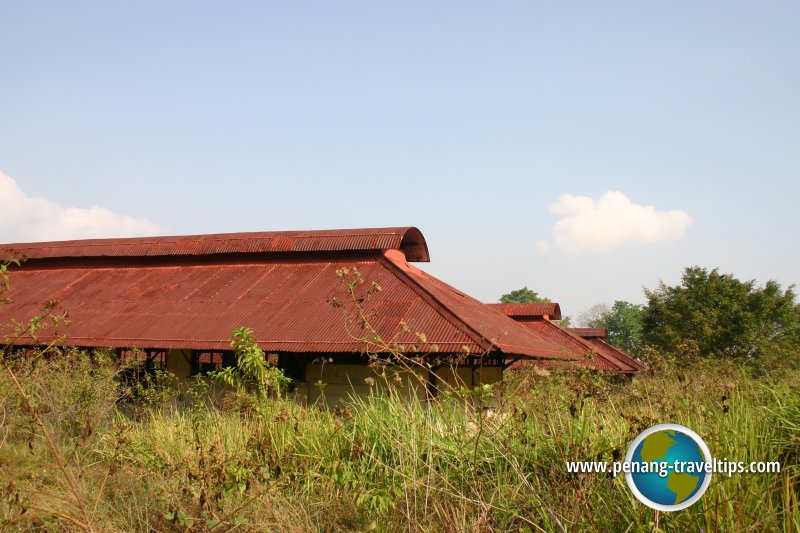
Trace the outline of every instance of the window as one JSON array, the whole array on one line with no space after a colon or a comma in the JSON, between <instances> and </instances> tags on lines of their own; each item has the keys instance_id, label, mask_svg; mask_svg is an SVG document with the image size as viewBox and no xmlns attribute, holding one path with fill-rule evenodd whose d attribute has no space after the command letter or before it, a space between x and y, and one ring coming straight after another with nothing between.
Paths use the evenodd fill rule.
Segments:
<instances>
[{"instance_id":1,"label":"window","mask_svg":"<svg viewBox=\"0 0 800 533\"><path fill-rule=\"evenodd\" d=\"M209 372L221 370L223 366L223 352L196 352L195 356L197 368L195 373L198 373L202 375L207 375Z\"/></svg>"}]
</instances>

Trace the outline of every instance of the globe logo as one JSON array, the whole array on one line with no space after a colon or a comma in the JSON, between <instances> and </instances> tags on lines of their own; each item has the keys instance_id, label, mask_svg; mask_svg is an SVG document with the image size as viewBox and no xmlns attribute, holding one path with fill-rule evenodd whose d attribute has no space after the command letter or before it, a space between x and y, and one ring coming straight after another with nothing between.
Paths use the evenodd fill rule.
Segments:
<instances>
[{"instance_id":1,"label":"globe logo","mask_svg":"<svg viewBox=\"0 0 800 533\"><path fill-rule=\"evenodd\" d=\"M625 459L629 466L625 473L627 484L634 495L643 503L651 508L663 511L676 511L688 507L700 499L708 487L711 479L710 469L712 458L707 445L695 432L684 426L676 424L661 424L648 428L636 437L628 449Z\"/></svg>"}]
</instances>

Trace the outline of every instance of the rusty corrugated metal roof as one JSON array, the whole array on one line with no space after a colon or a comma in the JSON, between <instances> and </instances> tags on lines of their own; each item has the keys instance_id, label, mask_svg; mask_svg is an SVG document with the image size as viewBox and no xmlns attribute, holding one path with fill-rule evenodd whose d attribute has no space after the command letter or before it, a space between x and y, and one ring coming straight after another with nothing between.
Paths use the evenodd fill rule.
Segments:
<instances>
[{"instance_id":1,"label":"rusty corrugated metal roof","mask_svg":"<svg viewBox=\"0 0 800 533\"><path fill-rule=\"evenodd\" d=\"M313 255L298 253L266 254L261 233L252 244L245 238L197 238L133 239L93 241L72 241L64 245L30 246L27 251L40 251L20 267L10 271L12 302L0 308L0 324L14 318L23 322L36 314L43 301L58 300L70 317L65 345L102 347L219 350L229 348L232 329L244 326L252 328L263 350L277 352L364 352L363 333L355 323L348 333L345 328L348 297L337 270L356 267L368 286L374 281L383 288L364 302L374 328L385 339L408 351L482 354L486 352L522 356L564 358L561 349L499 313L408 264L402 249L407 237L418 259L425 240L408 229L404 232L376 230L375 235L394 235L393 246L371 243L373 253L348 255L341 249L363 252L367 244L351 244L352 234L330 233L332 240L315 242ZM135 250L175 257L154 263L136 261ZM200 248L208 254L223 254L233 246L237 254L212 262L202 261ZM122 259L99 264L93 258L114 253ZM75 257L80 249L89 253L87 258ZM289 246L297 253L308 249ZM46 339L47 330L41 330L41 338ZM273 242L266 249L278 248Z\"/></svg>"},{"instance_id":2,"label":"rusty corrugated metal roof","mask_svg":"<svg viewBox=\"0 0 800 533\"><path fill-rule=\"evenodd\" d=\"M464 324L476 336L476 341L488 342L488 346L497 346L503 353L565 359L571 359L575 357L565 355L559 346L545 342L537 335L531 335L528 329L483 303L471 297L425 272L409 264L403 259L402 254L394 251L388 251L384 254L398 270L407 276L409 280L437 302L441 311Z\"/></svg>"},{"instance_id":3,"label":"rusty corrugated metal roof","mask_svg":"<svg viewBox=\"0 0 800 533\"><path fill-rule=\"evenodd\" d=\"M591 344L595 349L599 353L605 354L609 358L613 358L621 365L627 366L632 368L636 371L644 370L648 367L632 357L617 347L610 344L599 338L588 338L584 339Z\"/></svg>"},{"instance_id":4,"label":"rusty corrugated metal roof","mask_svg":"<svg viewBox=\"0 0 800 533\"><path fill-rule=\"evenodd\" d=\"M426 262L430 260L426 240L416 227L396 227L392 228L379 228L303 231L255 232L183 236L82 240L32 243L17 243L1 245L0 259L9 258L9 250L13 250L30 259L74 257L143 257L189 255L204 255L238 253L323 252L383 251L393 249L402 250L409 261Z\"/></svg>"},{"instance_id":5,"label":"rusty corrugated metal roof","mask_svg":"<svg viewBox=\"0 0 800 533\"><path fill-rule=\"evenodd\" d=\"M525 326L553 343L560 345L564 355L571 355L579 360L585 365L598 370L625 373L632 373L644 369L645 366L618 349L596 338L586 339L576 334L570 329L563 328L547 319L542 318L538 320L527 320L520 322Z\"/></svg>"},{"instance_id":6,"label":"rusty corrugated metal roof","mask_svg":"<svg viewBox=\"0 0 800 533\"><path fill-rule=\"evenodd\" d=\"M614 364L614 360L610 360L600 354L579 337L571 335L567 331L555 324L547 320L525 322L524 325L552 342L557 343L561 346L564 353L570 353L579 357L586 365L599 370L608 371L625 371L630 369L620 367Z\"/></svg>"},{"instance_id":7,"label":"rusty corrugated metal roof","mask_svg":"<svg viewBox=\"0 0 800 533\"><path fill-rule=\"evenodd\" d=\"M568 328L569 331L583 338L605 338L607 335L607 328Z\"/></svg>"},{"instance_id":8,"label":"rusty corrugated metal roof","mask_svg":"<svg viewBox=\"0 0 800 533\"><path fill-rule=\"evenodd\" d=\"M568 328L568 331L579 336L592 345L597 350L605 354L610 358L614 358L624 364L632 367L638 370L644 370L646 366L619 348L603 340L607 337L608 332L607 328Z\"/></svg>"},{"instance_id":9,"label":"rusty corrugated metal roof","mask_svg":"<svg viewBox=\"0 0 800 533\"><path fill-rule=\"evenodd\" d=\"M488 304L507 316L517 319L537 319L546 316L553 320L562 320L560 305L554 302L539 302L537 303L496 303Z\"/></svg>"}]
</instances>

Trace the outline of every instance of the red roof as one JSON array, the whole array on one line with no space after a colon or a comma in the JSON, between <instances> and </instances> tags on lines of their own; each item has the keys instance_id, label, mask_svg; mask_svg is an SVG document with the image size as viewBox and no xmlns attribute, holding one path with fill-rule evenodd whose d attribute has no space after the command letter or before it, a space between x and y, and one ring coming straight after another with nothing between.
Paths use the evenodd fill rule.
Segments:
<instances>
[{"instance_id":1,"label":"red roof","mask_svg":"<svg viewBox=\"0 0 800 533\"><path fill-rule=\"evenodd\" d=\"M622 365L633 367L635 371L643 370L647 368L644 364L635 359L617 347L598 338L589 338L584 339L591 344L597 352L602 354L610 359L614 358Z\"/></svg>"},{"instance_id":2,"label":"red roof","mask_svg":"<svg viewBox=\"0 0 800 533\"><path fill-rule=\"evenodd\" d=\"M521 325L498 313L489 306L471 297L408 263L402 258L402 254L395 251L388 251L385 255L397 269L406 275L411 284L418 286L426 293L434 298L441 308L452 314L450 320L468 325L472 328L473 333L499 347L504 353L536 355L530 352L532 339L529 331L522 327L512 327ZM558 358L572 359L572 356L565 356L557 345L549 345L547 350ZM533 336L540 343L542 338Z\"/></svg>"},{"instance_id":3,"label":"red roof","mask_svg":"<svg viewBox=\"0 0 800 533\"><path fill-rule=\"evenodd\" d=\"M560 319L560 307L554 303L548 304L493 304L493 306L503 311L528 328L550 341L561 346L563 355L572 357L583 361L590 366L599 370L630 373L645 369L644 365L617 348L600 339L606 336L607 330L600 328L563 328L552 322L544 316L550 313L544 312L537 316L532 308L526 310L523 306L539 306L550 305L552 309L558 309L558 319Z\"/></svg>"},{"instance_id":4,"label":"red roof","mask_svg":"<svg viewBox=\"0 0 800 533\"><path fill-rule=\"evenodd\" d=\"M637 367L637 370L641 370L647 367L619 348L603 340L607 337L608 332L607 328L568 328L570 332L581 337L595 348L599 352L603 353L610 357L616 358L626 364Z\"/></svg>"},{"instance_id":5,"label":"red roof","mask_svg":"<svg viewBox=\"0 0 800 533\"><path fill-rule=\"evenodd\" d=\"M142 257L188 255L206 255L240 253L252 253L362 251L383 251L397 248L404 252L408 261L426 262L430 260L424 237L416 227L301 231L259 232L140 238L100 239L31 243L3 244L0 259L9 258L8 249L21 253L27 259L76 257Z\"/></svg>"},{"instance_id":6,"label":"red roof","mask_svg":"<svg viewBox=\"0 0 800 533\"><path fill-rule=\"evenodd\" d=\"M391 339L404 349L417 352L488 353L522 356L563 358L560 348L501 314L407 263L407 252L418 260L427 260L427 246L421 233L413 227L371 230L345 230L322 232L283 232L186 237L92 240L0 246L20 250L30 259L10 272L12 302L0 308L0 323L8 323L11 318L23 321L35 315L44 302L57 299L69 314L66 345L214 350L229 349L231 330L244 326L252 328L263 350L278 352L362 352L365 348L362 330L345 331L346 313L351 304L337 270L356 267L365 281L363 292L375 281L382 289L364 302L364 307L373 317L370 322L385 340Z\"/></svg>"},{"instance_id":7,"label":"red roof","mask_svg":"<svg viewBox=\"0 0 800 533\"><path fill-rule=\"evenodd\" d=\"M554 302L538 302L536 303L494 303L490 305L507 316L512 317L520 321L525 321L520 319L539 319L546 316L553 320L562 320L560 305Z\"/></svg>"},{"instance_id":8,"label":"red roof","mask_svg":"<svg viewBox=\"0 0 800 533\"><path fill-rule=\"evenodd\" d=\"M584 339L548 320L525 322L524 325L550 341L559 344L562 348L562 354L581 357L589 360L589 365L598 370L628 373L635 372L644 368L643 365L626 354L600 340L592 340Z\"/></svg>"},{"instance_id":9,"label":"red roof","mask_svg":"<svg viewBox=\"0 0 800 533\"><path fill-rule=\"evenodd\" d=\"M586 339L595 338L607 338L607 328L567 328L570 332L579 336Z\"/></svg>"}]
</instances>

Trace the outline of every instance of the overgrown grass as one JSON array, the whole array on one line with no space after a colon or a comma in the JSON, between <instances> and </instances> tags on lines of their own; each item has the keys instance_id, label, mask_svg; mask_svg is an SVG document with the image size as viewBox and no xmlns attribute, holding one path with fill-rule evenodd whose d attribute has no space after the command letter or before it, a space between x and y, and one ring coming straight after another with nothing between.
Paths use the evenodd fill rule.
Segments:
<instances>
[{"instance_id":1,"label":"overgrown grass","mask_svg":"<svg viewBox=\"0 0 800 533\"><path fill-rule=\"evenodd\" d=\"M216 406L207 397L207 387L198 381L192 388L190 401L176 403L169 394L135 394L124 386L111 362L78 353L17 367L19 378L55 440L91 520L86 524L49 449L5 377L0 385L0 530L187 531L360 531L372 529L386 531L653 531L657 524L662 531L800 531L800 376L795 372L757 376L729 364L656 365L655 371L627 381L580 372L545 375L531 370L508 376L504 385L470 394L483 398L449 398L430 403L380 394L351 400L343 409L332 411L282 400L265 400L255 409L240 405ZM703 500L683 511L657 515L634 499L622 478L567 474L565 460L618 460L639 431L663 421L688 425L706 440L714 456L744 461L782 461L781 474L715 475ZM467 406L489 402L492 410Z\"/></svg>"}]
</instances>

